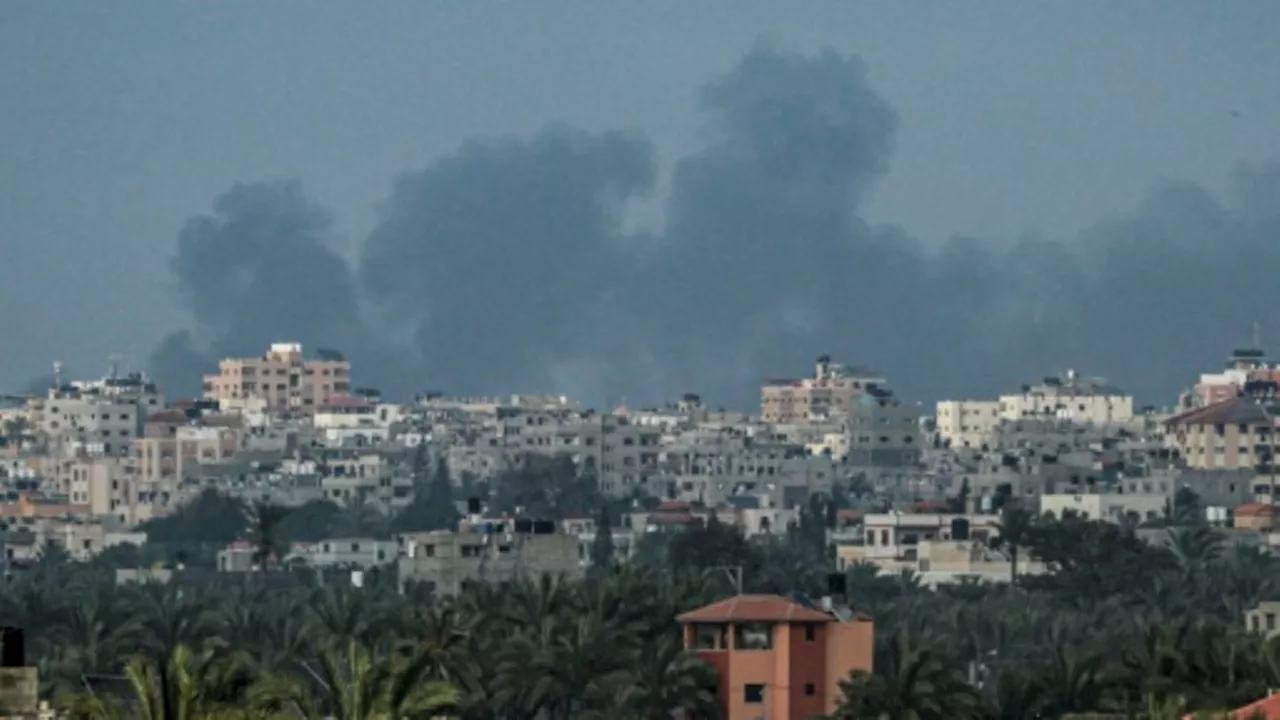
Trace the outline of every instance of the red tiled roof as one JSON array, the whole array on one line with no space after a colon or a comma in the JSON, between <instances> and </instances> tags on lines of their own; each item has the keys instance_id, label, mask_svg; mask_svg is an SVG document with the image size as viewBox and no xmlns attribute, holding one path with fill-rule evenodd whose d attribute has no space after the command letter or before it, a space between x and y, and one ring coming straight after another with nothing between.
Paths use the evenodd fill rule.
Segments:
<instances>
[{"instance_id":1,"label":"red tiled roof","mask_svg":"<svg viewBox=\"0 0 1280 720\"><path fill-rule=\"evenodd\" d=\"M686 512L682 513L658 513L650 514L647 519L648 524L667 525L689 525L701 522L700 518L689 513Z\"/></svg>"},{"instance_id":2,"label":"red tiled roof","mask_svg":"<svg viewBox=\"0 0 1280 720\"><path fill-rule=\"evenodd\" d=\"M801 605L781 596L773 595L740 595L679 615L678 620L683 623L706 623L739 621L752 622L833 622L834 618L826 613Z\"/></svg>"},{"instance_id":3,"label":"red tiled roof","mask_svg":"<svg viewBox=\"0 0 1280 720\"><path fill-rule=\"evenodd\" d=\"M1246 706L1233 710L1226 716L1233 720L1280 720L1280 694L1275 694L1259 700ZM1194 720L1195 714L1189 714L1184 716L1184 720Z\"/></svg>"},{"instance_id":4,"label":"red tiled roof","mask_svg":"<svg viewBox=\"0 0 1280 720\"><path fill-rule=\"evenodd\" d=\"M1262 503L1248 503L1240 505L1236 508L1235 513L1238 516L1276 515L1276 509L1273 505Z\"/></svg>"},{"instance_id":5,"label":"red tiled roof","mask_svg":"<svg viewBox=\"0 0 1280 720\"><path fill-rule=\"evenodd\" d=\"M1166 426L1230 424L1235 423L1259 425L1272 425L1272 420L1258 402L1248 396L1235 396L1203 407L1190 410L1174 416L1166 420Z\"/></svg>"},{"instance_id":6,"label":"red tiled roof","mask_svg":"<svg viewBox=\"0 0 1280 720\"><path fill-rule=\"evenodd\" d=\"M691 508L690 502L678 501L673 500L661 503L653 512L688 512Z\"/></svg>"}]
</instances>

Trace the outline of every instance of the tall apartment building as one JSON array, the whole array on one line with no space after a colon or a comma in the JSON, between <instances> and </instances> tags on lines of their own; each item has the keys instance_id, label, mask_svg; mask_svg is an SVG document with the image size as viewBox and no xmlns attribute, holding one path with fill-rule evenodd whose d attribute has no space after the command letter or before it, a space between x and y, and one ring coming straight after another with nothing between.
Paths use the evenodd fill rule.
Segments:
<instances>
[{"instance_id":1,"label":"tall apartment building","mask_svg":"<svg viewBox=\"0 0 1280 720\"><path fill-rule=\"evenodd\" d=\"M856 397L867 391L886 387L885 378L866 368L848 366L832 362L829 356L824 355L816 361L814 377L799 379L778 379L766 380L762 387L762 416L765 422L780 424L800 424L839 421L848 411Z\"/></svg>"},{"instance_id":2,"label":"tall apartment building","mask_svg":"<svg viewBox=\"0 0 1280 720\"><path fill-rule=\"evenodd\" d=\"M222 463L235 456L239 449L243 431L235 427L190 424L182 411L170 410L154 414L147 420L145 436L134 442L133 456L136 472L126 489L126 500L131 510L140 521L167 514L178 504L181 484L202 464Z\"/></svg>"},{"instance_id":3,"label":"tall apartment building","mask_svg":"<svg viewBox=\"0 0 1280 720\"><path fill-rule=\"evenodd\" d=\"M658 455L661 473L652 477L647 487L650 494L669 500L681 500L715 506L743 493L765 495L773 505L789 508L804 503L811 494L829 492L838 474L838 459L826 454L812 454L802 445L785 443L749 436L735 429L699 429L689 431L671 439Z\"/></svg>"},{"instance_id":4,"label":"tall apartment building","mask_svg":"<svg viewBox=\"0 0 1280 720\"><path fill-rule=\"evenodd\" d=\"M1069 370L1060 376L1045 378L1043 382L1035 385L1025 385L1017 392L1002 394L999 399L1001 419L1013 421L1038 418L1053 418L1069 420L1076 423L1101 425L1128 422L1134 417L1133 398L1101 378L1079 376L1075 371Z\"/></svg>"},{"instance_id":5,"label":"tall apartment building","mask_svg":"<svg viewBox=\"0 0 1280 720\"><path fill-rule=\"evenodd\" d=\"M939 435L951 448L979 448L989 443L1001 422L1000 401L970 401L941 401L937 403L935 415L936 428Z\"/></svg>"},{"instance_id":6,"label":"tall apartment building","mask_svg":"<svg viewBox=\"0 0 1280 720\"><path fill-rule=\"evenodd\" d=\"M1194 387L1180 396L1179 409L1184 411L1207 406L1236 397L1242 393L1247 384L1255 382L1280 382L1280 368L1267 362L1263 350L1254 348L1236 349L1227 360L1223 372L1202 374Z\"/></svg>"},{"instance_id":7,"label":"tall apartment building","mask_svg":"<svg viewBox=\"0 0 1280 720\"><path fill-rule=\"evenodd\" d=\"M920 463L922 456L921 410L918 405L902 402L887 391L873 389L873 391L859 396L848 412L846 422L848 441L847 463L852 466L893 467L913 466Z\"/></svg>"},{"instance_id":8,"label":"tall apartment building","mask_svg":"<svg viewBox=\"0 0 1280 720\"><path fill-rule=\"evenodd\" d=\"M230 358L220 361L218 374L204 376L204 398L218 401L223 407L235 407L240 404L264 403L267 412L313 415L317 407L330 405L334 397L350 393L351 363L332 351L316 359L306 359L302 345L295 343L274 343L264 356L249 358Z\"/></svg>"},{"instance_id":9,"label":"tall apartment building","mask_svg":"<svg viewBox=\"0 0 1280 720\"><path fill-rule=\"evenodd\" d=\"M454 447L446 451L456 477L467 471L483 475L486 470L500 469L528 454L547 455L567 454L579 467L595 469L601 491L610 496L626 495L659 471L658 463L662 429L658 427L634 424L625 416L576 410L524 410L513 408L500 408L493 419L486 420L468 440L466 452Z\"/></svg>"},{"instance_id":10,"label":"tall apartment building","mask_svg":"<svg viewBox=\"0 0 1280 720\"><path fill-rule=\"evenodd\" d=\"M148 414L164 406L164 398L155 385L138 373L123 377L110 377L101 380L60 384L49 389L45 397L33 399L29 405L29 414L43 441L51 452L58 455L102 455L122 457L128 455L133 442L142 432L144 421Z\"/></svg>"},{"instance_id":11,"label":"tall apartment building","mask_svg":"<svg viewBox=\"0 0 1280 720\"><path fill-rule=\"evenodd\" d=\"M1166 442L1180 454L1187 467L1195 469L1234 470L1276 465L1276 416L1280 411L1280 403L1274 383L1249 383L1241 394L1175 415L1166 421Z\"/></svg>"}]
</instances>

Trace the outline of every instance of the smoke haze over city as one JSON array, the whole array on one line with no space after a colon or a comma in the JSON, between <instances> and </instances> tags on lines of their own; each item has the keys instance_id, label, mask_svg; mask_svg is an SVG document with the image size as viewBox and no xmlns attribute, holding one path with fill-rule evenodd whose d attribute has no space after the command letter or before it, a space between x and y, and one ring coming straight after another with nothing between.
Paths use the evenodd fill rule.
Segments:
<instances>
[{"instance_id":1,"label":"smoke haze over city","mask_svg":"<svg viewBox=\"0 0 1280 720\"><path fill-rule=\"evenodd\" d=\"M816 6L784 21L760 3L731 4L735 12L627 10L616 17L569 2L528 30L552 46L544 54L516 30L530 9L419 11L411 3L373 8L342 43L336 27L366 11L328 9L292 28L275 9L158 10L149 33L188 32L199 61L164 70L147 65L147 56L182 39L147 35L140 49L126 53L97 39L74 45L94 24L35 7L2 11L0 92L18 99L16 114L0 122L13 162L1 165L0 242L3 248L0 380L17 389L58 358L84 370L121 351L173 392L192 393L219 357L256 354L274 339L340 349L354 362L358 382L397 395L432 389L461 393L559 392L598 404L659 402L693 390L717 405L750 406L764 377L804 373L820 353L876 368L911 400L984 395L1069 368L1108 377L1146 402L1162 404L1236 346L1280 336L1280 287L1269 277L1280 262L1280 153L1271 122L1280 106L1273 78L1278 49L1250 27L1276 26L1280 9L1265 3L1234 3L1207 19L1190 3L1082 3L1044 13L1008 12L984 20L976 10ZM254 82L246 59L220 67L217 34L193 14L239 19L235 41L262 64ZM17 60L43 29L54 34L33 61L57 77L46 84ZM618 39L627 21L648 39L674 25L670 47ZM112 86L88 88L96 73L63 67L78 63L111 65ZM133 33L117 16L102 16L101 33L122 42ZM947 19L977 29L964 48L947 40ZM432 46L443 27L472 39L469 48ZM415 64L367 44L425 48ZM680 41L724 29L704 52ZM562 13L573 27L548 27ZM983 50L982 32L1001 38Z\"/></svg>"}]
</instances>

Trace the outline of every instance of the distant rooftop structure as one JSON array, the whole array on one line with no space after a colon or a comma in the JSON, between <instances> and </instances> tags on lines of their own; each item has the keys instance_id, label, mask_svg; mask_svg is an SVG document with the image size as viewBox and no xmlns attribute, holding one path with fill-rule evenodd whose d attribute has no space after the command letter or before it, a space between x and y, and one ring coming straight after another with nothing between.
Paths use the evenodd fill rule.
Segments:
<instances>
[{"instance_id":1,"label":"distant rooftop structure","mask_svg":"<svg viewBox=\"0 0 1280 720\"><path fill-rule=\"evenodd\" d=\"M776 595L738 595L681 615L677 619L683 623L767 622L811 622L826 623L835 620L831 614L806 606L784 597Z\"/></svg>"},{"instance_id":2,"label":"distant rooftop structure","mask_svg":"<svg viewBox=\"0 0 1280 720\"><path fill-rule=\"evenodd\" d=\"M1040 384L1024 384L1021 388L1022 393L1037 393L1053 395L1094 395L1121 396L1126 394L1123 390L1109 382L1106 378L1098 377L1081 376L1075 370L1070 369L1057 376L1046 376Z\"/></svg>"},{"instance_id":3,"label":"distant rooftop structure","mask_svg":"<svg viewBox=\"0 0 1280 720\"><path fill-rule=\"evenodd\" d=\"M869 368L832 362L830 356L823 355L816 359L814 376L801 379L766 379L762 385L761 415L765 422L780 424L804 424L834 422L842 418L860 395L884 389L887 383L883 377Z\"/></svg>"}]
</instances>

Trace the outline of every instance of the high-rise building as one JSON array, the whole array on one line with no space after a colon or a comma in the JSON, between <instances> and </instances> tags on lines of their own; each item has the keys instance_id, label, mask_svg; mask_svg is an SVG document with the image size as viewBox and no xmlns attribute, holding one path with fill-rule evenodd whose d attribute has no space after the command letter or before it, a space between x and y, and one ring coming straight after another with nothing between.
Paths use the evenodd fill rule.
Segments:
<instances>
[{"instance_id":1,"label":"high-rise building","mask_svg":"<svg viewBox=\"0 0 1280 720\"><path fill-rule=\"evenodd\" d=\"M312 415L318 406L328 405L334 397L350 394L350 362L334 351L321 351L315 359L306 359L301 343L274 343L264 356L249 358L231 358L220 361L218 374L204 376L204 398L218 401L224 407L258 407L267 412Z\"/></svg>"},{"instance_id":2,"label":"high-rise building","mask_svg":"<svg viewBox=\"0 0 1280 720\"><path fill-rule=\"evenodd\" d=\"M814 377L798 379L778 379L766 380L762 387L762 417L765 422L781 424L807 424L840 421L849 410L855 398L869 390L882 389L886 386L885 378L871 370L832 362L829 356L824 355L816 360Z\"/></svg>"}]
</instances>

